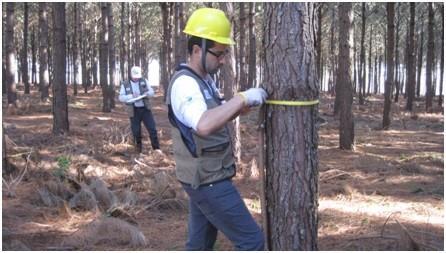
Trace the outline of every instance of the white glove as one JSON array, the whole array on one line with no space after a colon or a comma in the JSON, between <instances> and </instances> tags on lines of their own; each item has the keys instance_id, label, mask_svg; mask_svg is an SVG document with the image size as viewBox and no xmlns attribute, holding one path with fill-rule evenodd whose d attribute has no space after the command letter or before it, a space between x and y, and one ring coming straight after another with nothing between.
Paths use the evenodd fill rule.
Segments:
<instances>
[{"instance_id":1,"label":"white glove","mask_svg":"<svg viewBox=\"0 0 446 253\"><path fill-rule=\"evenodd\" d=\"M240 94L244 97L245 103L245 105L250 106L256 106L260 105L264 103L268 95L266 91L262 88L251 88L243 92L239 93Z\"/></svg>"}]
</instances>

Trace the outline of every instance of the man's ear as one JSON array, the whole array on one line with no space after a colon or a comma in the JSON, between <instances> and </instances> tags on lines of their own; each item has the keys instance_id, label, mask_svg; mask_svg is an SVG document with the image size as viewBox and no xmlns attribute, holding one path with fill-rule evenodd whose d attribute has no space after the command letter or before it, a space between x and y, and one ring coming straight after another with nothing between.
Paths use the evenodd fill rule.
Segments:
<instances>
[{"instance_id":1,"label":"man's ear","mask_svg":"<svg viewBox=\"0 0 446 253\"><path fill-rule=\"evenodd\" d=\"M197 45L193 45L193 51L192 49L193 54L197 54L201 52L201 47L200 47Z\"/></svg>"}]
</instances>

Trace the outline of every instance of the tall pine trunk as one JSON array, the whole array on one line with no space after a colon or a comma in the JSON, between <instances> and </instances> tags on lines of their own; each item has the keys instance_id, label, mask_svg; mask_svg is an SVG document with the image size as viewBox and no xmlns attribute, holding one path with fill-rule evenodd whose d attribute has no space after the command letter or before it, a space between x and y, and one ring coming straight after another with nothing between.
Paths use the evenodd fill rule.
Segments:
<instances>
[{"instance_id":1,"label":"tall pine trunk","mask_svg":"<svg viewBox=\"0 0 446 253\"><path fill-rule=\"evenodd\" d=\"M362 12L361 16L362 18L361 29L360 54L359 75L359 103L360 105L364 105L365 75L366 72L365 67L365 40L366 20L366 3L362 2Z\"/></svg>"},{"instance_id":2,"label":"tall pine trunk","mask_svg":"<svg viewBox=\"0 0 446 253\"><path fill-rule=\"evenodd\" d=\"M415 95L415 73L416 75L415 68L415 50L414 43L415 17L415 3L410 3L410 24L408 42L409 43L408 50L408 66L407 75L408 73L407 82L407 93L406 110L413 111L413 102Z\"/></svg>"},{"instance_id":3,"label":"tall pine trunk","mask_svg":"<svg viewBox=\"0 0 446 253\"><path fill-rule=\"evenodd\" d=\"M54 49L53 61L54 71L54 77L52 85L53 93L53 100L52 104L53 110L53 134L63 134L69 132L68 107L66 77L66 31L65 8L65 3L52 3L52 9L54 29L53 41Z\"/></svg>"},{"instance_id":4,"label":"tall pine trunk","mask_svg":"<svg viewBox=\"0 0 446 253\"><path fill-rule=\"evenodd\" d=\"M269 229L266 233L271 250L317 250L317 231L318 183L318 136L316 122L318 111L317 105L309 106L285 106L271 105L266 107L265 113L266 141L266 201ZM314 3L265 3L264 42L263 48L264 56L264 81L266 88L271 95L269 99L293 101L300 100L313 100L318 99L319 94L316 64L316 57L314 32L317 27Z\"/></svg>"},{"instance_id":5,"label":"tall pine trunk","mask_svg":"<svg viewBox=\"0 0 446 253\"><path fill-rule=\"evenodd\" d=\"M395 26L394 22L395 14L394 7L395 3L386 3L387 17L387 41L386 69L387 67L386 75L385 88L384 99L383 122L383 129L386 130L390 127L391 117L390 112L391 114L391 95L394 78L394 32Z\"/></svg>"},{"instance_id":6,"label":"tall pine trunk","mask_svg":"<svg viewBox=\"0 0 446 253\"><path fill-rule=\"evenodd\" d=\"M441 107L443 103L443 84L444 64L444 5L441 5L440 8L442 21L441 24L441 36L440 43L441 49L440 68L440 80L439 95L438 106Z\"/></svg>"},{"instance_id":7,"label":"tall pine trunk","mask_svg":"<svg viewBox=\"0 0 446 253\"><path fill-rule=\"evenodd\" d=\"M433 95L435 92L433 89L432 78L432 74L434 67L434 12L433 8L432 3L428 3L429 8L428 15L428 45L426 61L426 95L425 93L426 99L426 112L430 112L432 109Z\"/></svg>"},{"instance_id":8,"label":"tall pine trunk","mask_svg":"<svg viewBox=\"0 0 446 253\"><path fill-rule=\"evenodd\" d=\"M248 26L249 34L248 32L249 46L248 67L248 75L247 88L254 87L256 87L256 82L257 84L256 77L257 75L256 70L257 72L256 63L256 43L255 22L255 9L256 3L250 2L249 4L248 2L249 11Z\"/></svg>"},{"instance_id":9,"label":"tall pine trunk","mask_svg":"<svg viewBox=\"0 0 446 253\"><path fill-rule=\"evenodd\" d=\"M32 85L36 85L38 81L37 80L37 49L36 41L35 36L36 38L35 26L32 27L31 38L31 51L32 57L31 78L31 82L34 84Z\"/></svg>"},{"instance_id":10,"label":"tall pine trunk","mask_svg":"<svg viewBox=\"0 0 446 253\"><path fill-rule=\"evenodd\" d=\"M116 74L115 51L115 33L113 16L112 3L107 3L108 26L109 39L108 43L109 69L109 97L108 95L110 107L111 109L115 108L115 100Z\"/></svg>"},{"instance_id":11,"label":"tall pine trunk","mask_svg":"<svg viewBox=\"0 0 446 253\"><path fill-rule=\"evenodd\" d=\"M74 3L74 25L75 23L73 34L73 64L74 77L73 88L73 95L76 96L78 92L77 87L80 82L80 72L79 68L80 62L79 48L80 48L79 43L80 39L78 37L78 33L80 24L79 9L79 3Z\"/></svg>"},{"instance_id":12,"label":"tall pine trunk","mask_svg":"<svg viewBox=\"0 0 446 253\"><path fill-rule=\"evenodd\" d=\"M46 101L49 97L49 77L48 54L48 30L47 3L41 2L43 3L39 3L39 24L40 32L39 37L40 41L39 52L39 80L41 96L41 101Z\"/></svg>"},{"instance_id":13,"label":"tall pine trunk","mask_svg":"<svg viewBox=\"0 0 446 253\"><path fill-rule=\"evenodd\" d=\"M125 70L126 56L125 43L125 4L123 1L121 4L121 14L120 21L121 26L120 27L121 31L120 36L121 36L120 41L120 79L121 81L126 79Z\"/></svg>"},{"instance_id":14,"label":"tall pine trunk","mask_svg":"<svg viewBox=\"0 0 446 253\"><path fill-rule=\"evenodd\" d=\"M421 29L419 37L419 46L417 60L418 61L417 66L417 72L416 91L416 96L419 97L420 97L421 77L421 73L423 65L423 55L424 35L424 15L421 15Z\"/></svg>"},{"instance_id":15,"label":"tall pine trunk","mask_svg":"<svg viewBox=\"0 0 446 253\"><path fill-rule=\"evenodd\" d=\"M336 96L340 98L340 111L339 140L339 145L341 149L352 150L354 143L354 123L352 109L353 97L351 75L351 56L352 24L352 3L340 3L338 7L339 19L339 58L338 62L339 64L337 72L337 89Z\"/></svg>"},{"instance_id":16,"label":"tall pine trunk","mask_svg":"<svg viewBox=\"0 0 446 253\"><path fill-rule=\"evenodd\" d=\"M100 82L102 90L103 99L103 103L102 112L111 112L111 108L109 96L109 84L107 79L108 69L108 24L107 7L107 3L100 3L101 9L101 24L100 43L99 54L100 76Z\"/></svg>"},{"instance_id":17,"label":"tall pine trunk","mask_svg":"<svg viewBox=\"0 0 446 253\"><path fill-rule=\"evenodd\" d=\"M246 38L245 34L246 28L246 20L245 3L241 2L240 4L239 2L239 32L240 30L239 37L239 50L238 59L240 68L239 73L239 81L240 89L242 90L246 90L248 86L247 82L246 65Z\"/></svg>"},{"instance_id":18,"label":"tall pine trunk","mask_svg":"<svg viewBox=\"0 0 446 253\"><path fill-rule=\"evenodd\" d=\"M25 94L29 94L30 92L29 76L28 71L28 23L29 25L28 18L28 3L24 2L24 14L23 35L23 41L22 62L22 66L21 64L22 70L22 77L23 75L22 82L23 80L25 90L24 91Z\"/></svg>"},{"instance_id":19,"label":"tall pine trunk","mask_svg":"<svg viewBox=\"0 0 446 253\"><path fill-rule=\"evenodd\" d=\"M17 106L17 95L15 79L15 75L17 70L16 63L16 54L14 38L14 32L15 10L15 3L6 3L6 36L5 40L6 58L6 70L5 77L7 92L7 101L8 105L12 105Z\"/></svg>"}]
</instances>

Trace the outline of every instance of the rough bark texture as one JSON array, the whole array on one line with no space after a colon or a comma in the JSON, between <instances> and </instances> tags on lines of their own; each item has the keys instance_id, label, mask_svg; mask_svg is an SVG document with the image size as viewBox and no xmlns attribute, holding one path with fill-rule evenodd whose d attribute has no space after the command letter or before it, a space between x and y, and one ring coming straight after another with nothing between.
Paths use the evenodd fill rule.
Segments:
<instances>
[{"instance_id":1,"label":"rough bark texture","mask_svg":"<svg viewBox=\"0 0 446 253\"><path fill-rule=\"evenodd\" d=\"M126 76L125 71L125 64L127 60L126 58L125 37L125 4L123 1L121 4L121 29L120 48L120 71L121 77L120 75L120 80L125 80Z\"/></svg>"},{"instance_id":2,"label":"rough bark texture","mask_svg":"<svg viewBox=\"0 0 446 253\"><path fill-rule=\"evenodd\" d=\"M415 95L415 73L416 75L415 68L415 55L414 44L415 16L415 3L410 3L410 23L408 43L409 43L408 50L408 67L407 74L408 72L407 85L407 97L406 110L412 111L413 107L413 102Z\"/></svg>"},{"instance_id":3,"label":"rough bark texture","mask_svg":"<svg viewBox=\"0 0 446 253\"><path fill-rule=\"evenodd\" d=\"M74 26L72 46L73 54L73 68L74 74L73 72L74 77L73 88L73 95L76 96L78 92L77 87L80 82L80 72L79 67L80 63L79 46L78 42L80 41L78 37L78 33L80 25L79 10L79 3L74 3L74 22L75 26Z\"/></svg>"},{"instance_id":4,"label":"rough bark texture","mask_svg":"<svg viewBox=\"0 0 446 253\"><path fill-rule=\"evenodd\" d=\"M395 30L396 28L395 37L395 53L394 51L395 59L395 67L394 73L395 77L394 82L395 93L394 100L396 102L398 102L399 94L400 88L399 90L400 84L400 71L399 64L400 66L399 54L400 56L399 49L400 26L401 20L400 7L401 3L397 3L397 10L395 18L396 18L396 23ZM392 88L391 96L392 96L394 89Z\"/></svg>"},{"instance_id":5,"label":"rough bark texture","mask_svg":"<svg viewBox=\"0 0 446 253\"><path fill-rule=\"evenodd\" d=\"M224 88L224 96L226 100L228 100L233 97L235 93L237 93L240 87L237 85L235 71L235 60L234 51L232 47L229 54L226 57L226 62L221 69L220 87L223 86ZM237 162L241 162L241 144L240 123L240 119L238 116L230 125L230 129L233 147L233 151ZM234 10L233 3L219 3L219 6L222 11L226 13L231 22L231 26L235 26L235 14ZM231 32L231 38L233 35Z\"/></svg>"},{"instance_id":6,"label":"rough bark texture","mask_svg":"<svg viewBox=\"0 0 446 253\"><path fill-rule=\"evenodd\" d=\"M17 95L15 79L16 67L16 52L14 42L14 19L15 21L14 13L15 3L6 3L6 34L5 38L6 60L6 68L5 79L7 91L7 101L8 105L12 105L17 106Z\"/></svg>"},{"instance_id":7,"label":"rough bark texture","mask_svg":"<svg viewBox=\"0 0 446 253\"><path fill-rule=\"evenodd\" d=\"M256 3L250 2L249 4L248 2L249 10L249 23L248 27L249 31L249 47L248 68L248 77L247 88L255 87L257 82L256 79L257 74L256 71L257 70L256 66L256 43L255 22L255 9Z\"/></svg>"},{"instance_id":8,"label":"rough bark texture","mask_svg":"<svg viewBox=\"0 0 446 253\"><path fill-rule=\"evenodd\" d=\"M248 86L247 83L246 62L246 38L245 34L246 28L246 18L245 5L243 2L239 3L239 32L240 30L239 37L239 52L238 57L240 68L239 73L239 83L241 90L246 90Z\"/></svg>"},{"instance_id":9,"label":"rough bark texture","mask_svg":"<svg viewBox=\"0 0 446 253\"><path fill-rule=\"evenodd\" d=\"M163 32L160 49L160 80L161 86L165 92L164 91L164 95L166 95L169 80L167 55L168 49L168 45L167 40L170 38L168 34L169 30L168 29L168 18L169 12L167 3L160 3L160 4L162 15Z\"/></svg>"},{"instance_id":10,"label":"rough bark texture","mask_svg":"<svg viewBox=\"0 0 446 253\"><path fill-rule=\"evenodd\" d=\"M31 80L34 85L36 85L38 81L37 80L37 51L36 38L35 40L36 35L34 34L36 34L34 26L32 27L31 40L31 45L32 59L31 76Z\"/></svg>"},{"instance_id":11,"label":"rough bark texture","mask_svg":"<svg viewBox=\"0 0 446 253\"><path fill-rule=\"evenodd\" d=\"M338 62L339 64L337 72L337 90L336 95L341 102L340 107L339 143L340 149L352 150L354 143L354 123L352 109L353 97L351 75L351 46L352 32L351 25L353 20L352 11L352 3L348 3L344 2L339 4L338 8L339 18L339 55Z\"/></svg>"},{"instance_id":12,"label":"rough bark texture","mask_svg":"<svg viewBox=\"0 0 446 253\"><path fill-rule=\"evenodd\" d=\"M426 61L426 112L430 112L432 109L433 96L435 91L433 89L432 80L432 76L434 68L434 12L433 8L432 3L428 3L429 8L428 17L429 15L428 22L428 45Z\"/></svg>"},{"instance_id":13,"label":"rough bark texture","mask_svg":"<svg viewBox=\"0 0 446 253\"><path fill-rule=\"evenodd\" d=\"M361 15L362 19L361 28L360 55L359 76L359 103L360 105L364 105L365 85L365 78L366 74L365 67L365 40L366 20L366 3L362 2L362 13Z\"/></svg>"},{"instance_id":14,"label":"rough bark texture","mask_svg":"<svg viewBox=\"0 0 446 253\"><path fill-rule=\"evenodd\" d=\"M383 122L383 129L388 129L390 126L391 118L390 114L391 110L391 93L394 80L394 36L394 31L395 27L394 20L395 15L394 8L395 3L387 3L386 9L387 11L387 43L386 68L387 66L384 99Z\"/></svg>"},{"instance_id":15,"label":"rough bark texture","mask_svg":"<svg viewBox=\"0 0 446 253\"><path fill-rule=\"evenodd\" d=\"M40 32L39 37L40 41L39 54L39 80L41 96L41 101L47 100L49 96L49 84L48 49L48 26L47 7L47 3L39 3L39 24Z\"/></svg>"},{"instance_id":16,"label":"rough bark texture","mask_svg":"<svg viewBox=\"0 0 446 253\"><path fill-rule=\"evenodd\" d=\"M443 103L443 83L444 65L444 4L440 6L441 15L442 19L441 26L441 37L440 41L441 49L440 71L440 78L439 97L438 106L440 106L441 107Z\"/></svg>"},{"instance_id":17,"label":"rough bark texture","mask_svg":"<svg viewBox=\"0 0 446 253\"><path fill-rule=\"evenodd\" d=\"M109 86L107 78L108 68L108 28L107 7L107 3L101 3L101 29L100 38L99 60L100 68L100 82L102 90L103 99L103 103L102 112L111 112L111 108L109 96Z\"/></svg>"},{"instance_id":18,"label":"rough bark texture","mask_svg":"<svg viewBox=\"0 0 446 253\"><path fill-rule=\"evenodd\" d=\"M423 63L423 54L424 34L424 15L422 15L421 18L421 30L419 36L419 46L417 60L418 61L417 66L417 77L416 92L416 96L420 98L421 74Z\"/></svg>"},{"instance_id":19,"label":"rough bark texture","mask_svg":"<svg viewBox=\"0 0 446 253\"><path fill-rule=\"evenodd\" d=\"M67 91L66 80L66 31L65 8L65 3L52 3L53 12L52 10L53 17L54 31L53 41L54 49L53 65L54 67L54 80L52 85L53 93L53 100L52 104L53 108L53 134L63 134L69 132L68 109Z\"/></svg>"},{"instance_id":20,"label":"rough bark texture","mask_svg":"<svg viewBox=\"0 0 446 253\"><path fill-rule=\"evenodd\" d=\"M316 122L318 111L317 106L275 106L266 106L265 114L266 138L266 198L268 222L269 226L268 239L271 250L317 250L317 238L318 176L318 136ZM263 51L265 52L264 59L264 83L270 95L268 99L279 100L311 100L318 99L319 91L316 64L316 54L314 46L314 35L317 27L316 10L313 3L265 3L265 15L266 19L263 25L264 33Z\"/></svg>"},{"instance_id":21,"label":"rough bark texture","mask_svg":"<svg viewBox=\"0 0 446 253\"><path fill-rule=\"evenodd\" d=\"M316 67L317 65L317 72L319 79L319 86L322 91L322 82L323 78L322 65L322 20L323 18L322 13L323 3L318 4L317 12L318 26L316 42L317 60Z\"/></svg>"},{"instance_id":22,"label":"rough bark texture","mask_svg":"<svg viewBox=\"0 0 446 253\"><path fill-rule=\"evenodd\" d=\"M108 47L109 61L109 98L108 96L111 109L115 108L115 102L114 98L115 96L116 78L116 74L115 51L115 33L113 15L112 4L107 2L108 29L109 35Z\"/></svg>"},{"instance_id":23,"label":"rough bark texture","mask_svg":"<svg viewBox=\"0 0 446 253\"><path fill-rule=\"evenodd\" d=\"M22 66L21 64L22 70L22 77L23 75L22 82L23 80L25 90L24 91L25 94L29 94L30 92L29 78L28 71L28 19L28 3L23 3L24 5L24 13L23 34L23 41L22 62Z\"/></svg>"}]
</instances>

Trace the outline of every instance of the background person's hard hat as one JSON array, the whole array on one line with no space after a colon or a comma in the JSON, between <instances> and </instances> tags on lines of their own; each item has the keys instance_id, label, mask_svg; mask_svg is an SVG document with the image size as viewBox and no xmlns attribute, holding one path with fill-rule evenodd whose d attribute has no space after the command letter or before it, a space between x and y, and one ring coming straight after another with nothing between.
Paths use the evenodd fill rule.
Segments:
<instances>
[{"instance_id":1,"label":"background person's hard hat","mask_svg":"<svg viewBox=\"0 0 446 253\"><path fill-rule=\"evenodd\" d=\"M137 66L133 66L131 69L131 78L133 78L138 79L142 77L142 73L141 68Z\"/></svg>"},{"instance_id":2,"label":"background person's hard hat","mask_svg":"<svg viewBox=\"0 0 446 253\"><path fill-rule=\"evenodd\" d=\"M230 45L235 44L230 36L231 32L231 26L230 22L225 15L223 11L217 9L209 8L200 8L192 13L189 19L183 32L190 35L211 40L217 42L221 44Z\"/></svg>"}]
</instances>

